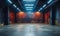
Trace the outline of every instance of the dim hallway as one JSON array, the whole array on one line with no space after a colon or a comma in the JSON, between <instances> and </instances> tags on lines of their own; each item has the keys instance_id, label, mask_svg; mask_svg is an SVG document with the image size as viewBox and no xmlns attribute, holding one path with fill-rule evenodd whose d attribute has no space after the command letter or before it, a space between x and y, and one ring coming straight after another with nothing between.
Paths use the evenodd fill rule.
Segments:
<instances>
[{"instance_id":1,"label":"dim hallway","mask_svg":"<svg viewBox=\"0 0 60 36\"><path fill-rule=\"evenodd\" d=\"M0 0L0 36L60 36L60 0Z\"/></svg>"},{"instance_id":2,"label":"dim hallway","mask_svg":"<svg viewBox=\"0 0 60 36\"><path fill-rule=\"evenodd\" d=\"M8 25L1 28L0 29L0 36L60 36L60 27L58 26L47 25L39 24L16 24L12 25Z\"/></svg>"}]
</instances>

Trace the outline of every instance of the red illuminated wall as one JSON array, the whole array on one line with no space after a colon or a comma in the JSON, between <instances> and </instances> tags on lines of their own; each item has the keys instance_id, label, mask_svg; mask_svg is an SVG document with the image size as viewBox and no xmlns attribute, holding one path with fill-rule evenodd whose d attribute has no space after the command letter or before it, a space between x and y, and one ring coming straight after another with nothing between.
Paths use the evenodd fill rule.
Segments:
<instances>
[{"instance_id":1,"label":"red illuminated wall","mask_svg":"<svg viewBox=\"0 0 60 36\"><path fill-rule=\"evenodd\" d=\"M21 19L26 17L26 13L22 12L18 12L17 15L17 17Z\"/></svg>"},{"instance_id":2,"label":"red illuminated wall","mask_svg":"<svg viewBox=\"0 0 60 36\"><path fill-rule=\"evenodd\" d=\"M50 12L46 12L48 13L45 13L45 23L48 24L50 19Z\"/></svg>"},{"instance_id":3,"label":"red illuminated wall","mask_svg":"<svg viewBox=\"0 0 60 36\"><path fill-rule=\"evenodd\" d=\"M39 12L35 12L33 16L35 20L36 19L40 19L42 15L43 14Z\"/></svg>"},{"instance_id":4,"label":"red illuminated wall","mask_svg":"<svg viewBox=\"0 0 60 36\"><path fill-rule=\"evenodd\" d=\"M13 12L11 12L9 13L10 23L14 23L14 20L15 16Z\"/></svg>"}]
</instances>

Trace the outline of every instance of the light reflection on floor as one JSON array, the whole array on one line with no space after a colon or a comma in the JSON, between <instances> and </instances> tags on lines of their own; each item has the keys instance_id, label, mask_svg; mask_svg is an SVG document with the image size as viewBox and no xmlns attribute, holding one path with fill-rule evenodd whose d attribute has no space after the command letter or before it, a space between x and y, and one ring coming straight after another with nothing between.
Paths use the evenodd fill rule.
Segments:
<instances>
[{"instance_id":1,"label":"light reflection on floor","mask_svg":"<svg viewBox=\"0 0 60 36\"><path fill-rule=\"evenodd\" d=\"M35 36L34 29L35 31L35 26L33 25L26 25L25 30L25 36Z\"/></svg>"},{"instance_id":2,"label":"light reflection on floor","mask_svg":"<svg viewBox=\"0 0 60 36\"><path fill-rule=\"evenodd\" d=\"M10 25L0 28L0 36L60 36L60 27L56 26L46 25L34 24L20 24L18 25ZM2 30L1 31L1 29L2 29Z\"/></svg>"}]
</instances>

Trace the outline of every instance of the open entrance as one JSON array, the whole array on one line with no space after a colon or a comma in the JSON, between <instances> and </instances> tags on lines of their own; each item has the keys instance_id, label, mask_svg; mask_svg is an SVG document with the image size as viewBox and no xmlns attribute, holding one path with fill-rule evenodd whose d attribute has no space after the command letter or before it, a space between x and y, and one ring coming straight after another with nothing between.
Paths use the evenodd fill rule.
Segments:
<instances>
[{"instance_id":1,"label":"open entrance","mask_svg":"<svg viewBox=\"0 0 60 36\"><path fill-rule=\"evenodd\" d=\"M16 23L42 23L43 21L43 14L40 12L28 12L30 13L22 12L17 12L15 15L12 11L10 14L10 23L14 23L16 20Z\"/></svg>"},{"instance_id":2,"label":"open entrance","mask_svg":"<svg viewBox=\"0 0 60 36\"><path fill-rule=\"evenodd\" d=\"M44 14L40 12L28 12L30 13L22 12L18 12L15 14L14 12L10 12L10 23L40 23L49 24L50 22L50 12L44 13Z\"/></svg>"}]
</instances>

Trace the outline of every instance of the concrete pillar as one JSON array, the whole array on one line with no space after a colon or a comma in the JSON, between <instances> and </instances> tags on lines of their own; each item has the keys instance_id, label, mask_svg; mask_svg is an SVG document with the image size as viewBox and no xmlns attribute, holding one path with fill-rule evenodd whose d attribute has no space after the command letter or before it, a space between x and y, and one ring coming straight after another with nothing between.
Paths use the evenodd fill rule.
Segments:
<instances>
[{"instance_id":1,"label":"concrete pillar","mask_svg":"<svg viewBox=\"0 0 60 36\"><path fill-rule=\"evenodd\" d=\"M6 0L4 0L3 5L4 3L3 10L3 17L4 25L8 25L9 24L8 17L8 6Z\"/></svg>"},{"instance_id":2,"label":"concrete pillar","mask_svg":"<svg viewBox=\"0 0 60 36\"><path fill-rule=\"evenodd\" d=\"M17 19L16 14L17 16L16 12L14 12L15 16L15 23L17 23Z\"/></svg>"},{"instance_id":3,"label":"concrete pillar","mask_svg":"<svg viewBox=\"0 0 60 36\"><path fill-rule=\"evenodd\" d=\"M56 23L55 24L56 16L56 6L54 6L56 5L52 6L50 14L50 23L51 25L55 25Z\"/></svg>"},{"instance_id":4,"label":"concrete pillar","mask_svg":"<svg viewBox=\"0 0 60 36\"><path fill-rule=\"evenodd\" d=\"M8 21L8 7L6 5L3 9L3 13L4 17L3 15L4 21L4 25L8 25L9 24Z\"/></svg>"},{"instance_id":5,"label":"concrete pillar","mask_svg":"<svg viewBox=\"0 0 60 36\"><path fill-rule=\"evenodd\" d=\"M45 13L43 13L43 23L45 23Z\"/></svg>"}]
</instances>

